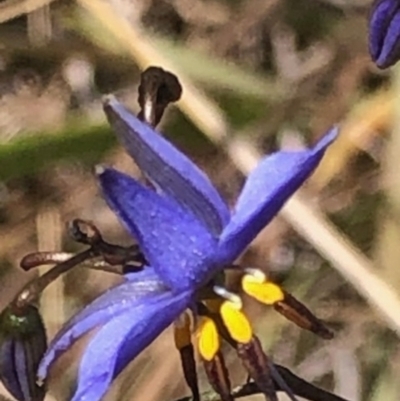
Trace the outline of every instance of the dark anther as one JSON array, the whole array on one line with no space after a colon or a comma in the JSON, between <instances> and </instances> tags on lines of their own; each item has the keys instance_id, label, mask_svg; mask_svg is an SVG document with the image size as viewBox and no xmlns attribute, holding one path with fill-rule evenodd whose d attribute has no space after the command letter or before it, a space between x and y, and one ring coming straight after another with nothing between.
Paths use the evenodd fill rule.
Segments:
<instances>
[{"instance_id":1,"label":"dark anther","mask_svg":"<svg viewBox=\"0 0 400 401\"><path fill-rule=\"evenodd\" d=\"M175 102L180 99L182 92L182 88L176 76L173 74L158 67L150 67L141 74L141 81L139 87L139 91L138 102L141 109L137 117L146 122L150 125L154 127L160 122L165 110L169 103Z\"/></svg>"},{"instance_id":2,"label":"dark anther","mask_svg":"<svg viewBox=\"0 0 400 401\"><path fill-rule=\"evenodd\" d=\"M222 401L233 401L234 399L231 393L231 385L228 370L227 370L223 356L219 351L211 361L204 361L204 365L207 377L214 391L220 395Z\"/></svg>"},{"instance_id":3,"label":"dark anther","mask_svg":"<svg viewBox=\"0 0 400 401\"><path fill-rule=\"evenodd\" d=\"M333 333L327 328L323 322L319 319L304 305L291 295L285 291L285 296L283 300L275 303L274 305L274 309L293 322L302 328L310 331L325 339L333 339Z\"/></svg>"},{"instance_id":4,"label":"dark anther","mask_svg":"<svg viewBox=\"0 0 400 401\"><path fill-rule=\"evenodd\" d=\"M192 344L189 344L178 350L180 353L182 366L185 380L190 389L192 393L193 401L199 401L200 397L198 384L198 380L196 367L196 363L194 355L194 348Z\"/></svg>"},{"instance_id":5,"label":"dark anther","mask_svg":"<svg viewBox=\"0 0 400 401\"><path fill-rule=\"evenodd\" d=\"M236 349L246 369L259 388L263 393L268 401L277 401L277 397L268 359L262 348L258 338L254 337L248 344L237 343Z\"/></svg>"}]
</instances>

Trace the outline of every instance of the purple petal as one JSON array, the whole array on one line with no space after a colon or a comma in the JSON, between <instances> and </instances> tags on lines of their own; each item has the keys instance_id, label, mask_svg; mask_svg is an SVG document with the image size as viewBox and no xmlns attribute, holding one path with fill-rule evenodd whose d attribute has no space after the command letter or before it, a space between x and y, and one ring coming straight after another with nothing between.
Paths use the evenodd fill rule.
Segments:
<instances>
[{"instance_id":1,"label":"purple petal","mask_svg":"<svg viewBox=\"0 0 400 401\"><path fill-rule=\"evenodd\" d=\"M166 288L155 273L152 268L147 268L142 272L129 275L129 281L123 283L107 291L70 319L63 327L51 343L39 366L38 376L43 379L47 376L48 370L51 364L60 354L68 349L74 341L87 332L95 327L105 323L111 318L119 315L129 309L139 307L145 302L150 304L160 296L166 292Z\"/></svg>"},{"instance_id":2,"label":"purple petal","mask_svg":"<svg viewBox=\"0 0 400 401\"><path fill-rule=\"evenodd\" d=\"M2 382L6 388L17 400L22 401L27 400L26 395L28 387L26 383L25 375L23 373L21 381L21 368L20 363L24 364L24 360L18 360L16 350L16 342L12 339L2 340L0 351L0 377Z\"/></svg>"},{"instance_id":3,"label":"purple petal","mask_svg":"<svg viewBox=\"0 0 400 401\"><path fill-rule=\"evenodd\" d=\"M379 0L374 3L371 9L370 19L369 24L369 39L370 53L374 60L378 59L383 43L384 39L386 35L387 28L394 13L398 8L398 4L396 0Z\"/></svg>"},{"instance_id":4,"label":"purple petal","mask_svg":"<svg viewBox=\"0 0 400 401\"><path fill-rule=\"evenodd\" d=\"M400 3L396 0L381 0L375 2L372 8L369 25L369 46L371 55L373 59L380 68L386 68L397 62L400 57L400 46L399 42L400 30Z\"/></svg>"},{"instance_id":5,"label":"purple petal","mask_svg":"<svg viewBox=\"0 0 400 401\"><path fill-rule=\"evenodd\" d=\"M377 66L381 68L387 68L395 64L400 58L400 11L398 11L393 18L388 28L387 33L385 37L382 49L378 59L376 61Z\"/></svg>"},{"instance_id":6,"label":"purple petal","mask_svg":"<svg viewBox=\"0 0 400 401\"><path fill-rule=\"evenodd\" d=\"M215 236L219 235L229 219L229 210L224 202L205 174L184 155L158 133L146 124L142 122L131 113L120 103L114 98L109 98L103 106L109 121L120 141L146 176L163 192L178 202L181 206L190 210Z\"/></svg>"},{"instance_id":7,"label":"purple petal","mask_svg":"<svg viewBox=\"0 0 400 401\"><path fill-rule=\"evenodd\" d=\"M86 400L95 401L100 400L110 386L115 377L144 349L188 307L191 302L191 293L183 292L178 295L164 294L159 297L157 302L150 304L144 304L128 311L107 323L92 339L84 352L79 371L77 389L71 401L82 401Z\"/></svg>"},{"instance_id":8,"label":"purple petal","mask_svg":"<svg viewBox=\"0 0 400 401\"><path fill-rule=\"evenodd\" d=\"M36 371L38 363L45 349L45 345L41 347L41 344L35 343L30 344L29 340L25 341L24 339L9 338L3 339L0 350L0 379L8 391L19 401L39 401L44 399L45 393L45 389L36 385Z\"/></svg>"},{"instance_id":9,"label":"purple petal","mask_svg":"<svg viewBox=\"0 0 400 401\"><path fill-rule=\"evenodd\" d=\"M230 222L221 235L219 254L219 260L223 263L230 263L240 255L255 237L273 218L292 194L297 190L315 169L324 155L326 149L337 136L338 129L334 128L322 138L313 149L297 152L281 151L264 158L248 178L236 205L236 210Z\"/></svg>"},{"instance_id":10,"label":"purple petal","mask_svg":"<svg viewBox=\"0 0 400 401\"><path fill-rule=\"evenodd\" d=\"M210 262L217 247L217 241L194 216L183 209L172 199L164 197L150 189L145 187L132 178L115 170L100 168L99 179L105 198L109 205L137 240L140 247L149 263L166 284L174 289L183 289L192 288L207 279L212 269Z\"/></svg>"}]
</instances>

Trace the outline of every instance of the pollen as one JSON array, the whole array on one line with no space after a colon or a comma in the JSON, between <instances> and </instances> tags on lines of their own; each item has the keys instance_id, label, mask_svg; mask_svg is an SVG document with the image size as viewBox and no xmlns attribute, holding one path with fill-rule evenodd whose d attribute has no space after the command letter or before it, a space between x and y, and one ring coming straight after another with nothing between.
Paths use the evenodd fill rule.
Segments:
<instances>
[{"instance_id":1,"label":"pollen","mask_svg":"<svg viewBox=\"0 0 400 401\"><path fill-rule=\"evenodd\" d=\"M283 300L285 296L283 290L279 286L265 278L261 280L260 277L250 274L245 274L242 279L242 287L245 293L254 298L260 302L267 305L271 305L275 303Z\"/></svg>"},{"instance_id":2,"label":"pollen","mask_svg":"<svg viewBox=\"0 0 400 401\"><path fill-rule=\"evenodd\" d=\"M202 317L201 321L196 331L196 335L198 344L198 350L202 358L207 361L211 361L215 356L219 350L220 346L220 341L218 331L215 322L210 318L206 317Z\"/></svg>"},{"instance_id":3,"label":"pollen","mask_svg":"<svg viewBox=\"0 0 400 401\"><path fill-rule=\"evenodd\" d=\"M230 335L233 339L239 343L245 344L250 342L253 336L252 328L248 319L238 306L238 304L230 301L226 301L221 305L220 312L221 316L224 323Z\"/></svg>"}]
</instances>

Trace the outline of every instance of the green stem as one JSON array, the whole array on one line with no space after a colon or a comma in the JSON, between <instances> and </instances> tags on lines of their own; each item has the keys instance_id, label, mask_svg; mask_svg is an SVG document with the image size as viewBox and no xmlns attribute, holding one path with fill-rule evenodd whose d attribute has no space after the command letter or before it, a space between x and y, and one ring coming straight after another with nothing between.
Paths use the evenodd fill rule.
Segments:
<instances>
[{"instance_id":1,"label":"green stem","mask_svg":"<svg viewBox=\"0 0 400 401\"><path fill-rule=\"evenodd\" d=\"M59 133L38 133L25 136L14 140L6 144L0 145L0 180L6 180L20 176L32 175L36 173L45 166L47 166L52 162L57 162L74 159L83 161L94 162L101 160L102 155L116 144L116 140L109 127L105 125L74 127L69 126L64 130Z\"/></svg>"}]
</instances>

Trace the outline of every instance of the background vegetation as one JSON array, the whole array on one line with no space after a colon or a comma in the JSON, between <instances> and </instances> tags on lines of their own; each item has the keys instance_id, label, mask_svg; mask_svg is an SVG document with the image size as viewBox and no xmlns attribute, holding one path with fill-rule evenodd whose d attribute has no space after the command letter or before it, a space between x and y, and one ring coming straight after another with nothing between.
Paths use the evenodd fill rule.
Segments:
<instances>
[{"instance_id":1,"label":"background vegetation","mask_svg":"<svg viewBox=\"0 0 400 401\"><path fill-rule=\"evenodd\" d=\"M101 95L114 92L136 111L137 86L140 69L156 64L177 74L184 86L184 97L163 120L163 131L204 168L232 205L246 174L260 156L282 146L294 148L313 142L333 124L340 123L342 134L304 190L289 202L281 214L258 238L241 261L245 265L261 267L337 330L334 341L317 340L270 311L248 301L247 306L268 354L303 377L353 401L399 400L400 335L400 181L398 170L400 147L400 109L396 102L400 88L400 75L396 68L380 72L370 60L367 49L367 23L370 0L84 0L4 0L0 2L0 298L2 308L30 276L18 268L22 255L37 250L78 250L66 234L65 223L76 216L94 221L110 241L127 243L131 241L100 197L90 168L99 160L134 173L133 163L116 143L101 110ZM124 373L108 396L124 400L169 401L188 393L179 370L178 353L174 353L169 330ZM116 281L110 274L78 269L47 290L42 299L42 308L51 337L68 316ZM55 396L67 398L83 340L62 358L54 370L52 390ZM234 384L244 381L245 375L232 356L229 360ZM235 289L236 277L230 278L231 289Z\"/></svg>"}]
</instances>

